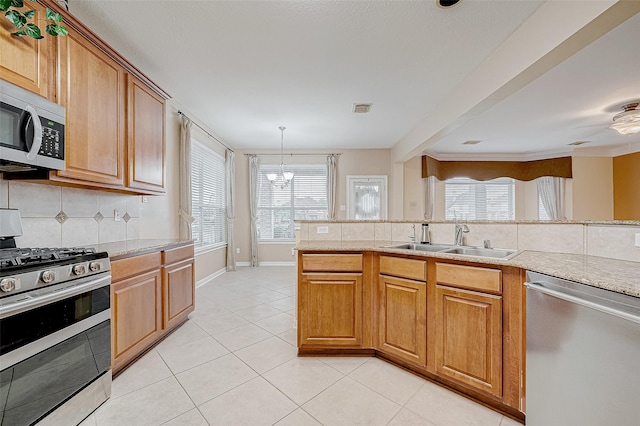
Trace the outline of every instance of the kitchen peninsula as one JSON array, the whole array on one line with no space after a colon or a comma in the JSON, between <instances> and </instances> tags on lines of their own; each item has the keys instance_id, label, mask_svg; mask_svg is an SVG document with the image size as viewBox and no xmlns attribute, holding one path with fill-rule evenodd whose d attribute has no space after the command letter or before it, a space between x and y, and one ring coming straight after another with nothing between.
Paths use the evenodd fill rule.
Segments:
<instances>
[{"instance_id":1,"label":"kitchen peninsula","mask_svg":"<svg viewBox=\"0 0 640 426\"><path fill-rule=\"evenodd\" d=\"M469 222L471 242L490 238L494 246L519 250L507 258L462 255L443 252L433 252L387 247L406 241L418 223L404 222L301 222L298 249L298 345L300 355L341 354L370 356L375 355L462 393L522 421L525 411L525 342L524 333L525 311L524 284L526 271L535 271L634 296L640 298L640 265L634 261L612 258L637 255L632 248L619 255L612 241L611 258L592 255L593 251L603 250L604 239L607 234L619 245L627 241L619 233L636 232L640 223L555 222L546 224L535 222ZM453 242L454 228L451 222L430 223L433 244L449 244ZM552 251L531 250L545 241ZM580 241L571 241L570 234Z\"/></svg>"}]
</instances>

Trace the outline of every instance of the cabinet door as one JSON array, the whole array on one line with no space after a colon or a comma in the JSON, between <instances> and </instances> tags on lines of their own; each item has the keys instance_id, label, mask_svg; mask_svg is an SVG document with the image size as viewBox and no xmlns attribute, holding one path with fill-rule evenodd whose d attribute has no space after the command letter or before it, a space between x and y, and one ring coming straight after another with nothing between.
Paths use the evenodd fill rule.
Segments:
<instances>
[{"instance_id":1,"label":"cabinet door","mask_svg":"<svg viewBox=\"0 0 640 426\"><path fill-rule=\"evenodd\" d=\"M99 186L111 188L123 188L124 184L123 166L124 162L124 131L125 127L124 114L124 71L122 67L75 31L70 29L67 37L58 37L59 63L59 101L66 109L66 170L58 172L56 176L66 179L86 181Z\"/></svg>"},{"instance_id":2,"label":"cabinet door","mask_svg":"<svg viewBox=\"0 0 640 426\"><path fill-rule=\"evenodd\" d=\"M360 347L362 342L362 274L302 274L299 289L299 309L298 340L299 346L309 345L314 346L339 346Z\"/></svg>"},{"instance_id":3,"label":"cabinet door","mask_svg":"<svg viewBox=\"0 0 640 426\"><path fill-rule=\"evenodd\" d=\"M476 292L456 289L438 285L436 287L435 360L437 373L454 379L465 384L500 398L502 391L502 297Z\"/></svg>"},{"instance_id":4,"label":"cabinet door","mask_svg":"<svg viewBox=\"0 0 640 426\"><path fill-rule=\"evenodd\" d=\"M163 302L164 311L163 328L167 329L171 328L185 320L190 312L194 310L195 303L194 268L194 260L190 259L179 263L168 265L163 268Z\"/></svg>"},{"instance_id":5,"label":"cabinet door","mask_svg":"<svg viewBox=\"0 0 640 426\"><path fill-rule=\"evenodd\" d=\"M377 326L378 328L376 349L421 365L426 365L426 283L381 275L380 274L376 296L378 316Z\"/></svg>"},{"instance_id":6,"label":"cabinet door","mask_svg":"<svg viewBox=\"0 0 640 426\"><path fill-rule=\"evenodd\" d=\"M35 40L29 37L19 37L10 35L17 30L3 15L0 21L0 78L28 90L55 101L53 81L54 46L54 38L45 34L45 39ZM42 23L45 18L45 7L35 2L24 2L27 7L35 10L34 21Z\"/></svg>"},{"instance_id":7,"label":"cabinet door","mask_svg":"<svg viewBox=\"0 0 640 426\"><path fill-rule=\"evenodd\" d=\"M116 371L142 352L158 338L162 330L161 291L161 274L159 269L111 284L112 298L111 302L112 312L112 368Z\"/></svg>"},{"instance_id":8,"label":"cabinet door","mask_svg":"<svg viewBox=\"0 0 640 426\"><path fill-rule=\"evenodd\" d=\"M164 192L165 166L165 100L139 80L129 74L127 78L127 130L128 164L127 187L147 192Z\"/></svg>"}]
</instances>

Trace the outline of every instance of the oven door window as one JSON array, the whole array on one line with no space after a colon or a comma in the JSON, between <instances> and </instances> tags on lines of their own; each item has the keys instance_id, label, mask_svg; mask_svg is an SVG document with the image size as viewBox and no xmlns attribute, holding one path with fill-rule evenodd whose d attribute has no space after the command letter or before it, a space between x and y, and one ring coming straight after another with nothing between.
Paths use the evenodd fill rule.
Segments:
<instances>
[{"instance_id":1,"label":"oven door window","mask_svg":"<svg viewBox=\"0 0 640 426\"><path fill-rule=\"evenodd\" d=\"M109 285L71 297L66 299L8 317L0 320L0 355L2 355L83 320L108 309L110 305L110 294Z\"/></svg>"},{"instance_id":2,"label":"oven door window","mask_svg":"<svg viewBox=\"0 0 640 426\"><path fill-rule=\"evenodd\" d=\"M31 425L40 419L93 381L110 368L110 320L107 320L0 372L0 425Z\"/></svg>"}]
</instances>

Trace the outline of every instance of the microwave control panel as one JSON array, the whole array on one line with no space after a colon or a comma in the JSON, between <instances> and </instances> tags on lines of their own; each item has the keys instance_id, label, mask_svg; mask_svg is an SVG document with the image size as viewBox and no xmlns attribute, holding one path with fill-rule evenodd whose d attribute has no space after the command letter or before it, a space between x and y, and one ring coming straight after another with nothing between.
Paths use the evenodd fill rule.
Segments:
<instances>
[{"instance_id":1,"label":"microwave control panel","mask_svg":"<svg viewBox=\"0 0 640 426\"><path fill-rule=\"evenodd\" d=\"M64 151L65 147L64 140L64 125L45 119L41 117L42 125L42 143L39 152L40 155L58 159L64 159Z\"/></svg>"}]
</instances>

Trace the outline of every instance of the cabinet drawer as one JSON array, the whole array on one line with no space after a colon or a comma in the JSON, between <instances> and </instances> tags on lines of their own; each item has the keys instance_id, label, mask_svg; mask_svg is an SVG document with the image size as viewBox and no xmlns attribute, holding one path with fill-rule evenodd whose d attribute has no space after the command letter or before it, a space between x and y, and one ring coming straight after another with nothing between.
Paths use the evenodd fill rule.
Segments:
<instances>
[{"instance_id":1,"label":"cabinet drawer","mask_svg":"<svg viewBox=\"0 0 640 426\"><path fill-rule=\"evenodd\" d=\"M363 269L363 254L343 254L339 255L331 254L302 254L302 266L303 272L307 272L311 271L318 272L361 272Z\"/></svg>"},{"instance_id":2,"label":"cabinet drawer","mask_svg":"<svg viewBox=\"0 0 640 426\"><path fill-rule=\"evenodd\" d=\"M160 253L156 252L117 260L111 262L112 281L115 282L119 280L146 272L152 270L160 268Z\"/></svg>"},{"instance_id":3,"label":"cabinet drawer","mask_svg":"<svg viewBox=\"0 0 640 426\"><path fill-rule=\"evenodd\" d=\"M451 264L436 263L436 279L437 283L477 290L501 293L502 289L502 271L497 269L492 269Z\"/></svg>"},{"instance_id":4,"label":"cabinet drawer","mask_svg":"<svg viewBox=\"0 0 640 426\"><path fill-rule=\"evenodd\" d=\"M380 256L380 274L389 275L422 281L426 281L427 277L426 266L426 261L424 260L410 259L387 256Z\"/></svg>"},{"instance_id":5,"label":"cabinet drawer","mask_svg":"<svg viewBox=\"0 0 640 426\"><path fill-rule=\"evenodd\" d=\"M180 247L163 251L162 254L162 264L166 265L178 262L184 260L189 259L194 257L194 245L187 245L189 246Z\"/></svg>"}]
</instances>

